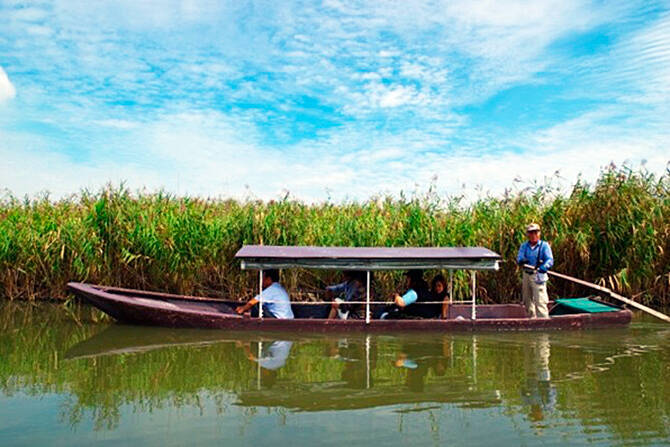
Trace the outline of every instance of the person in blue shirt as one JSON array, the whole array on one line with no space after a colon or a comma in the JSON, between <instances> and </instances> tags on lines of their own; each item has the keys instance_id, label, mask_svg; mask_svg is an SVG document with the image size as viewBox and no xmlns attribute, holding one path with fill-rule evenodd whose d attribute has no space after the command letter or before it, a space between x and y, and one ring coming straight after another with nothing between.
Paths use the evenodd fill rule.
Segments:
<instances>
[{"instance_id":1,"label":"person in blue shirt","mask_svg":"<svg viewBox=\"0 0 670 447\"><path fill-rule=\"evenodd\" d=\"M410 270L405 273L405 287L406 291L403 295L395 294L394 299L394 304L386 308L379 319L397 319L411 317L432 318L436 316L437 312L433 306L416 304L414 303L421 303L426 301L430 301L431 297L427 282L423 279L423 270Z\"/></svg>"},{"instance_id":2,"label":"person in blue shirt","mask_svg":"<svg viewBox=\"0 0 670 447\"><path fill-rule=\"evenodd\" d=\"M326 287L326 294L328 298L334 298L328 318L333 319L337 318L344 319L350 318L355 319L361 318L362 304L346 304L349 302L360 302L365 300L365 280L362 272L352 271L343 271L343 282Z\"/></svg>"},{"instance_id":3,"label":"person in blue shirt","mask_svg":"<svg viewBox=\"0 0 670 447\"><path fill-rule=\"evenodd\" d=\"M552 251L550 245L545 241L541 240L540 235L540 228L538 224L532 223L526 229L527 236L528 240L522 244L519 250L517 258L517 263L523 270L522 293L524 305L530 318L548 318L548 297L546 285L548 278L547 271L553 266L554 262Z\"/></svg>"},{"instance_id":4,"label":"person in blue shirt","mask_svg":"<svg viewBox=\"0 0 670 447\"><path fill-rule=\"evenodd\" d=\"M263 272L262 294L263 302L263 317L282 319L293 319L294 315L292 311L289 295L279 282L279 270L267 270ZM236 307L237 314L243 314L252 309L252 316L258 316L258 307L257 305L260 301L260 294L249 300L245 305Z\"/></svg>"}]
</instances>

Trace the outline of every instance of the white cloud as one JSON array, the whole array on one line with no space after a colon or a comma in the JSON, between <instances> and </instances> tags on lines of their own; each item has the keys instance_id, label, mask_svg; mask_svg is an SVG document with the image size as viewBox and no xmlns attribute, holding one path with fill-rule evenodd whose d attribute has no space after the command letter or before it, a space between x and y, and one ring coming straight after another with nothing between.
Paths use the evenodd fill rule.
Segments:
<instances>
[{"instance_id":1,"label":"white cloud","mask_svg":"<svg viewBox=\"0 0 670 447\"><path fill-rule=\"evenodd\" d=\"M0 182L20 194L48 189L59 195L125 178L131 187L165 188L180 193L245 197L248 188L260 197L271 198L289 189L294 197L310 200L351 197L363 199L379 193L426 189L434 175L442 192L459 193L463 183L496 193L511 185L517 175L529 181L561 171L569 184L580 171L590 178L610 162L652 160L647 165L662 170L666 161L669 71L667 17L628 33L617 33L614 43L601 53L577 58L551 50L552 45L574 35L624 21L635 2L618 7L576 0L539 2L437 1L329 2L324 6L278 2L266 4L261 15L241 3L214 5L181 1L158 9L155 3L137 2L60 2L0 16L0 43L8 59L19 64L21 99L15 114L0 114L0 160ZM523 98L512 113L531 108L514 129L498 129L492 117L464 112L514 85L567 83L575 65L588 73L580 78L585 98L607 99L607 105L581 104L534 122L532 104ZM0 68L0 100L14 96L14 88ZM37 122L35 133L12 133L9 129L25 128ZM622 79L628 90L615 88Z\"/></svg>"},{"instance_id":2,"label":"white cloud","mask_svg":"<svg viewBox=\"0 0 670 447\"><path fill-rule=\"evenodd\" d=\"M146 188L154 191L164 187L173 190L172 185L165 182L165 178L156 170L124 160L97 160L93 162L82 162L62 154L49 150L50 142L47 138L4 132L0 144L0 158L4 161L0 166L0 189L6 188L9 192L20 196L27 195L31 196L46 192L54 199L66 197L83 189L96 190L109 182L117 184L125 180L131 188Z\"/></svg>"},{"instance_id":3,"label":"white cloud","mask_svg":"<svg viewBox=\"0 0 670 447\"><path fill-rule=\"evenodd\" d=\"M1 66L0 69L0 103L6 101L15 97L16 93L15 87L14 87L6 73Z\"/></svg>"},{"instance_id":4,"label":"white cloud","mask_svg":"<svg viewBox=\"0 0 670 447\"><path fill-rule=\"evenodd\" d=\"M636 166L646 159L648 169L658 173L663 172L670 158L664 145L670 132L624 137L602 122L610 116L607 111L578 118L523 137L526 142L523 152L507 150L487 153L487 148L477 145L448 153L428 150L435 142L429 139L416 141L416 133L393 135L383 134L334 134L316 143L299 143L281 151L260 146L257 142L257 129L247 123L234 121L219 113L166 115L160 120L129 129L122 145L143 149L127 155L116 152L103 156L104 146L94 160L85 161L45 151L49 144L48 139L13 134L0 143L0 179L17 194L33 194L47 189L56 197L67 195L84 187L96 189L108 181L119 182L125 180L129 188L163 189L180 194L245 198L251 193L255 198L270 199L282 196L288 191L294 197L308 201L319 201L329 196L335 200L367 198L386 193L396 195L401 191L423 193L432 183L441 194L465 194L468 199L476 198L477 191L497 195L515 184L515 179L522 178L524 186L554 176L555 171L560 171L562 187L571 186L581 172L587 180L594 180L600 170L611 162ZM355 152L336 150L349 139L355 140ZM514 142L521 138L509 136Z\"/></svg>"},{"instance_id":5,"label":"white cloud","mask_svg":"<svg viewBox=\"0 0 670 447\"><path fill-rule=\"evenodd\" d=\"M642 97L645 102L651 102L655 103L662 102L666 103L670 102L670 12L652 26L634 36L622 50L626 57L626 63L622 68L622 75L632 80L643 93ZM639 67L645 67L644 73L640 73Z\"/></svg>"},{"instance_id":6,"label":"white cloud","mask_svg":"<svg viewBox=\"0 0 670 447\"><path fill-rule=\"evenodd\" d=\"M97 120L92 122L100 126L112 128L122 130L126 130L133 129L139 126L140 123L122 119L105 119L101 120Z\"/></svg>"},{"instance_id":7,"label":"white cloud","mask_svg":"<svg viewBox=\"0 0 670 447\"><path fill-rule=\"evenodd\" d=\"M396 107L415 102L419 100L417 93L413 87L397 86L389 89L385 89L381 92L377 93L378 99L374 102L378 102L379 106L383 108L390 107Z\"/></svg>"}]
</instances>

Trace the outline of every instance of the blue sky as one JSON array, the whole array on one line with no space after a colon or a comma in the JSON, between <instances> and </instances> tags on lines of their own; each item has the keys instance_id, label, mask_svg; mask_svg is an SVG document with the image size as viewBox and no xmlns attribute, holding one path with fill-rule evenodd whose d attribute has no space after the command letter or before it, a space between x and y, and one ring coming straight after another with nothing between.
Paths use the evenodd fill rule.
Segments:
<instances>
[{"instance_id":1,"label":"blue sky","mask_svg":"<svg viewBox=\"0 0 670 447\"><path fill-rule=\"evenodd\" d=\"M506 187L521 187L559 175L557 182L568 186L579 176L593 180L601 168L611 162L663 172L670 158L670 2L502 1L428 1L321 2L78 1L35 2L0 0L0 187L19 195L49 191L55 197L122 180L129 186L189 195L276 198L287 194L307 201L361 199L381 194L426 191L431 184L443 194L501 194Z\"/></svg>"}]
</instances>

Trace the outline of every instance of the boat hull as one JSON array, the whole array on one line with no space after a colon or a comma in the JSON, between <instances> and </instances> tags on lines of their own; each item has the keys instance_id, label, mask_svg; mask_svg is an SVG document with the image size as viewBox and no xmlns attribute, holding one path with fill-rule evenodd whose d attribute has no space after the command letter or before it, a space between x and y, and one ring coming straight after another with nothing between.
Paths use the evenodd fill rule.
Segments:
<instances>
[{"instance_id":1,"label":"boat hull","mask_svg":"<svg viewBox=\"0 0 670 447\"><path fill-rule=\"evenodd\" d=\"M373 320L367 323L363 320L330 320L322 318L297 318L290 320L250 318L238 315L232 311L238 302L107 287L81 283L69 283L68 287L76 295L121 322L143 325L167 327L265 331L320 332L349 332L372 331L378 332L423 331L449 332L454 331L522 331L583 329L625 326L629 324L633 314L627 309L613 308L613 312L585 313L553 316L545 319L531 319L524 316L523 306L515 304L477 305L478 319L472 320L468 318L434 319ZM320 307L304 305L305 309L295 312L299 315L315 314L327 309L328 304ZM453 305L452 316L468 314L469 306Z\"/></svg>"}]
</instances>

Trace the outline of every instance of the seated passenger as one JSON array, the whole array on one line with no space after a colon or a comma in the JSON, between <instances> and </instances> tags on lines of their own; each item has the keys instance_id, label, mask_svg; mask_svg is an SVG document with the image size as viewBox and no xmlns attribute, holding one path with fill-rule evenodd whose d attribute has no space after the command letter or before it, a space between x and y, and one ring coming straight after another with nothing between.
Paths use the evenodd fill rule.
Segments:
<instances>
[{"instance_id":1,"label":"seated passenger","mask_svg":"<svg viewBox=\"0 0 670 447\"><path fill-rule=\"evenodd\" d=\"M326 293L328 298L335 298L332 304L328 319L334 319L338 317L341 319L361 319L362 304L347 304L347 302L362 302L365 298L365 281L362 277L362 272L352 271L346 271L342 273L344 282L326 287Z\"/></svg>"},{"instance_id":2,"label":"seated passenger","mask_svg":"<svg viewBox=\"0 0 670 447\"><path fill-rule=\"evenodd\" d=\"M444 319L448 318L449 303L448 290L446 281L443 275L439 274L432 279L431 284L431 301L436 302L442 302L441 307L441 317ZM438 303L436 306L440 306Z\"/></svg>"},{"instance_id":3,"label":"seated passenger","mask_svg":"<svg viewBox=\"0 0 670 447\"><path fill-rule=\"evenodd\" d=\"M262 285L263 289L262 295L263 299L263 317L282 319L293 319L294 317L291 306L289 295L279 282L279 270L267 270L263 272L263 281ZM258 304L260 300L260 293L250 300L245 304L236 308L237 314L243 314L252 309L252 316L258 316Z\"/></svg>"},{"instance_id":4,"label":"seated passenger","mask_svg":"<svg viewBox=\"0 0 670 447\"><path fill-rule=\"evenodd\" d=\"M436 315L429 306L411 305L418 303L429 301L431 296L426 282L423 278L423 270L410 270L405 273L405 285L406 291L402 296L397 293L394 297L394 304L386 308L386 311L379 317L382 319L393 319L411 317L417 317L430 318Z\"/></svg>"}]
</instances>

